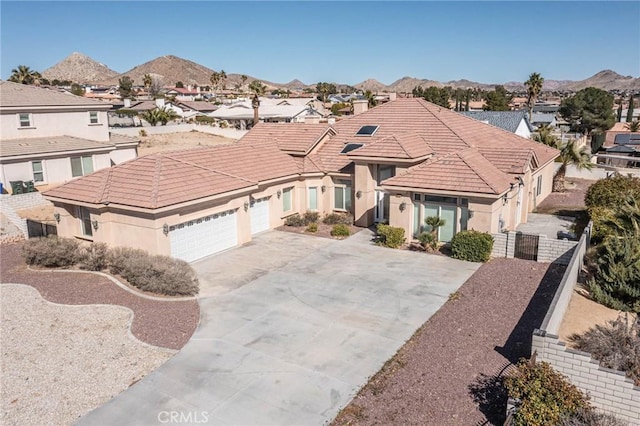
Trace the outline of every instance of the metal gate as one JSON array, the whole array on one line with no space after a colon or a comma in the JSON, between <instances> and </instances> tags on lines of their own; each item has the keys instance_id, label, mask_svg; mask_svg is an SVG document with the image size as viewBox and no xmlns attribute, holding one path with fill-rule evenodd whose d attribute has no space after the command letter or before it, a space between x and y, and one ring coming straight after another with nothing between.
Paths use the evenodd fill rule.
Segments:
<instances>
[{"instance_id":1,"label":"metal gate","mask_svg":"<svg viewBox=\"0 0 640 426\"><path fill-rule=\"evenodd\" d=\"M515 244L514 257L517 258L537 261L538 253L539 235L525 234L519 232L516 233Z\"/></svg>"},{"instance_id":2,"label":"metal gate","mask_svg":"<svg viewBox=\"0 0 640 426\"><path fill-rule=\"evenodd\" d=\"M29 220L27 220L27 224L28 236L29 238L40 237L51 235L57 235L57 229L56 225L53 225L45 223Z\"/></svg>"}]
</instances>

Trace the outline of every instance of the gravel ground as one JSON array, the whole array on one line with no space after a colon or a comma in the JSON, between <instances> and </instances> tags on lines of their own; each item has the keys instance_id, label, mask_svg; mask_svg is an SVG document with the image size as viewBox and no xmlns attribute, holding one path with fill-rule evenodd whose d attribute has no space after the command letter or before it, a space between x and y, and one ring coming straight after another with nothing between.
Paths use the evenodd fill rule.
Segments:
<instances>
[{"instance_id":1,"label":"gravel ground","mask_svg":"<svg viewBox=\"0 0 640 426\"><path fill-rule=\"evenodd\" d=\"M563 273L565 267L514 259L495 259L480 268L450 299L434 316L430 318L367 385L359 393L334 421L332 425L448 425L503 424L506 401L505 395L494 387L491 378L502 371L504 367L530 355L531 332L540 325Z\"/></svg>"},{"instance_id":2,"label":"gravel ground","mask_svg":"<svg viewBox=\"0 0 640 426\"><path fill-rule=\"evenodd\" d=\"M552 214L562 210L578 210L586 208L585 207L584 199L587 189L595 182L591 180L579 179L567 179L567 189L562 193L553 192L546 197L536 208L536 212L541 213L547 213Z\"/></svg>"},{"instance_id":3,"label":"gravel ground","mask_svg":"<svg viewBox=\"0 0 640 426\"><path fill-rule=\"evenodd\" d=\"M106 305L77 306L55 305L44 300L36 290L28 285L1 285L2 322L0 327L2 348L2 378L1 395L2 407L0 425L69 424L96 407L104 403L162 364L173 355L175 351L150 346L131 338L128 330L133 312L120 306Z\"/></svg>"},{"instance_id":4,"label":"gravel ground","mask_svg":"<svg viewBox=\"0 0 640 426\"><path fill-rule=\"evenodd\" d=\"M134 313L131 329L132 334L145 343L171 349L180 349L189 339L197 327L199 319L199 306L196 300L176 301L162 301L145 299L124 290L106 278L92 273L71 273L32 271L28 270L21 254L21 243L3 245L0 251L0 282L26 284L36 288L45 299L54 303L72 305L104 304L109 305L120 305L131 309Z\"/></svg>"}]
</instances>

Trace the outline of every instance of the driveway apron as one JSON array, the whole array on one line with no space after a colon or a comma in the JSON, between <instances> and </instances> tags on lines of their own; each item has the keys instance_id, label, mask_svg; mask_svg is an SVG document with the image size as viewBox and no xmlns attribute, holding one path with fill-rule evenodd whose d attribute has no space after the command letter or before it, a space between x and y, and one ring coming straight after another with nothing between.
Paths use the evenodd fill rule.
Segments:
<instances>
[{"instance_id":1,"label":"driveway apron","mask_svg":"<svg viewBox=\"0 0 640 426\"><path fill-rule=\"evenodd\" d=\"M181 351L157 370L112 400L80 419L79 424L141 424L280 425L299 424L320 425L330 420L412 335L473 273L479 265L435 255L383 248L371 244L371 231L363 230L350 238L340 241L276 231L260 234L251 244L193 263L201 281L201 322L193 337Z\"/></svg>"}]
</instances>

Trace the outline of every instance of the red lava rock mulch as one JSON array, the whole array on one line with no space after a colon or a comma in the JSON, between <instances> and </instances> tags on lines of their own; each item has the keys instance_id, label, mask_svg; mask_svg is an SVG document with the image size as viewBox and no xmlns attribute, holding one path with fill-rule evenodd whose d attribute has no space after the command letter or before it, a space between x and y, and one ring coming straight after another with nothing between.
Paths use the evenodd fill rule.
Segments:
<instances>
[{"instance_id":1,"label":"red lava rock mulch","mask_svg":"<svg viewBox=\"0 0 640 426\"><path fill-rule=\"evenodd\" d=\"M126 291L104 277L91 273L73 273L32 271L28 270L21 252L22 244L7 244L0 248L0 282L25 284L36 288L45 299L51 302L70 305L103 304L120 305L131 309L134 313L131 328L133 335L140 340L152 345L173 349L179 349L184 346L196 329L199 319L199 306L196 300L176 301L161 301L142 298Z\"/></svg>"},{"instance_id":2,"label":"red lava rock mulch","mask_svg":"<svg viewBox=\"0 0 640 426\"><path fill-rule=\"evenodd\" d=\"M492 378L520 358L530 356L532 331L541 324L564 271L564 267L515 259L495 259L481 267L435 315L430 318L333 421L332 425L384 425L395 424L446 425L503 424L507 397Z\"/></svg>"},{"instance_id":3,"label":"red lava rock mulch","mask_svg":"<svg viewBox=\"0 0 640 426\"><path fill-rule=\"evenodd\" d=\"M577 210L585 208L584 198L587 190L595 181L582 179L566 179L566 181L572 183L574 186L567 189L563 193L553 192L546 197L536 208L536 212L543 213L555 213L564 210Z\"/></svg>"}]
</instances>

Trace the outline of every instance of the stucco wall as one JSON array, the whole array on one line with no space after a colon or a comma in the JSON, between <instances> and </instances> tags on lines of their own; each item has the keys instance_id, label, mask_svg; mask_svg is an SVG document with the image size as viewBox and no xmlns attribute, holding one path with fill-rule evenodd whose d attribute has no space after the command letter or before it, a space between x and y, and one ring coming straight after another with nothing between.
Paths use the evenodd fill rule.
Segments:
<instances>
[{"instance_id":1,"label":"stucco wall","mask_svg":"<svg viewBox=\"0 0 640 426\"><path fill-rule=\"evenodd\" d=\"M89 124L89 111L85 111L69 112L32 112L31 126L27 128L21 128L18 114L4 114L0 115L2 134L2 139L34 138L38 137L57 136L66 135L98 141L109 141L109 132L106 111L97 111L98 114L99 124Z\"/></svg>"},{"instance_id":2,"label":"stucco wall","mask_svg":"<svg viewBox=\"0 0 640 426\"><path fill-rule=\"evenodd\" d=\"M176 125L158 126L151 126L124 128L115 127L108 129L114 134L119 134L134 137L140 136L139 135L140 130L144 130L148 135L187 132L194 130L205 133L217 135L233 139L239 139L245 135L248 131L243 131L232 128L223 128L206 125L186 124L174 124Z\"/></svg>"}]
</instances>

